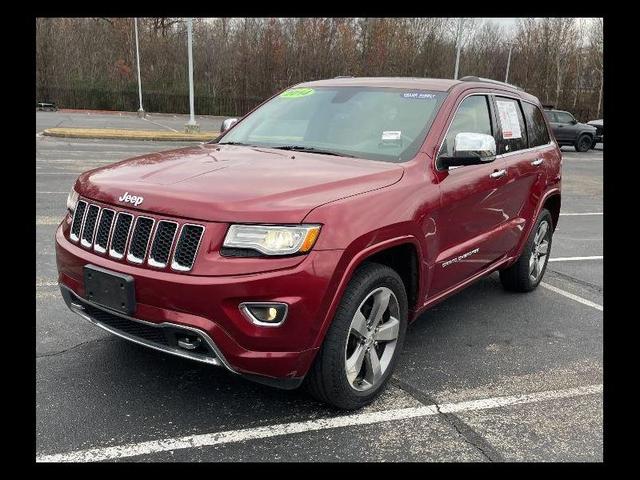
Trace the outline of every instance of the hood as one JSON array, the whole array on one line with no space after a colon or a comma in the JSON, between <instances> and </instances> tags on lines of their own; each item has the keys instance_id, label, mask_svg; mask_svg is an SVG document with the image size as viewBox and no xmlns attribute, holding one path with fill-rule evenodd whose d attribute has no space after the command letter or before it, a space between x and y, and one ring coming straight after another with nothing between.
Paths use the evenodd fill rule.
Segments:
<instances>
[{"instance_id":1,"label":"hood","mask_svg":"<svg viewBox=\"0 0 640 480\"><path fill-rule=\"evenodd\" d=\"M284 223L299 223L314 208L322 204L390 185L401 179L404 170L399 164L343 157L252 147L204 144L198 146L144 155L86 172L79 177L75 187L79 194L94 200L138 211L204 221ZM127 192L130 196L120 200Z\"/></svg>"}]
</instances>

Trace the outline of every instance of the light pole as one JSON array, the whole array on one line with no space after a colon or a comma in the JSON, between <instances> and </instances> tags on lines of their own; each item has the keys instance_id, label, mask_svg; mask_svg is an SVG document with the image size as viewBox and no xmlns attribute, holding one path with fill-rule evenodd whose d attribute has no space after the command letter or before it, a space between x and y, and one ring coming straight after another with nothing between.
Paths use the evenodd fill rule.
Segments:
<instances>
[{"instance_id":1,"label":"light pole","mask_svg":"<svg viewBox=\"0 0 640 480\"><path fill-rule=\"evenodd\" d=\"M196 123L194 113L194 96L193 73L192 43L192 18L187 18L188 55L189 75L189 89L190 111L190 118L188 122L185 126L185 132L189 133L191 132L199 132L199 125Z\"/></svg>"},{"instance_id":2,"label":"light pole","mask_svg":"<svg viewBox=\"0 0 640 480\"><path fill-rule=\"evenodd\" d=\"M137 18L134 18L135 33L136 47L137 73L138 80L139 98L139 106L138 115L143 118L145 115L142 102L141 77L140 68L139 51L138 28Z\"/></svg>"},{"instance_id":3,"label":"light pole","mask_svg":"<svg viewBox=\"0 0 640 480\"><path fill-rule=\"evenodd\" d=\"M461 48L461 39L463 23L464 19L460 17L458 25L457 38L456 42L457 44L456 59L455 66L454 79L458 80L459 63Z\"/></svg>"},{"instance_id":4,"label":"light pole","mask_svg":"<svg viewBox=\"0 0 640 480\"><path fill-rule=\"evenodd\" d=\"M505 83L508 83L508 79L510 66L511 56L512 52L513 42L510 42L509 45L509 49L507 65L506 70L505 79Z\"/></svg>"}]
</instances>

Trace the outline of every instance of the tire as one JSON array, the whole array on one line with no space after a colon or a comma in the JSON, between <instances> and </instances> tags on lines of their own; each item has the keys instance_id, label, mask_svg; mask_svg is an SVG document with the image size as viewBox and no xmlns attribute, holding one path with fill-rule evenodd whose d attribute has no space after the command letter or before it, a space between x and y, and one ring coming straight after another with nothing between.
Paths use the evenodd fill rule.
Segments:
<instances>
[{"instance_id":1,"label":"tire","mask_svg":"<svg viewBox=\"0 0 640 480\"><path fill-rule=\"evenodd\" d=\"M584 152L588 151L591 147L592 143L592 137L587 134L583 134L579 136L574 145L575 150L578 152Z\"/></svg>"},{"instance_id":2,"label":"tire","mask_svg":"<svg viewBox=\"0 0 640 480\"><path fill-rule=\"evenodd\" d=\"M349 410L357 409L369 404L383 391L392 373L402 348L406 332L408 304L406 291L403 283L396 271L384 265L373 263L364 263L355 273L345 291L332 323L327 332L323 343L305 380L306 387L310 394L319 400L339 408ZM365 321L375 318L374 305L383 305L387 295L389 299L378 326L380 330L368 329ZM347 364L358 365L356 361L361 355L360 367L348 369ZM371 367L376 363L371 354L378 358L380 371ZM372 343L377 335L378 343ZM361 331L365 332L367 337L361 335ZM383 340L386 335L389 339Z\"/></svg>"},{"instance_id":3,"label":"tire","mask_svg":"<svg viewBox=\"0 0 640 480\"><path fill-rule=\"evenodd\" d=\"M546 209L542 209L528 238L522 253L516 262L512 265L500 271L500 279L503 286L506 290L520 292L528 292L534 290L543 278L551 251L551 247L553 230L553 224L550 212ZM544 223L546 223L546 231L539 243L535 242ZM543 259L539 253L543 250L542 246L546 240L546 254ZM537 260L533 260L534 254ZM538 251L534 250L537 245ZM532 262L535 263L532 267Z\"/></svg>"}]
</instances>

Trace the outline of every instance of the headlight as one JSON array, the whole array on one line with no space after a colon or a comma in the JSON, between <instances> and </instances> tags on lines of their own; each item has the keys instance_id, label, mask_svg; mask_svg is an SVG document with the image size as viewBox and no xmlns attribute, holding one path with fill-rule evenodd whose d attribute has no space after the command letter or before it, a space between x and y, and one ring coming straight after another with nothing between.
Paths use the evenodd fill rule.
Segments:
<instances>
[{"instance_id":1,"label":"headlight","mask_svg":"<svg viewBox=\"0 0 640 480\"><path fill-rule=\"evenodd\" d=\"M279 226L259 225L231 225L224 240L223 247L255 250L265 255L287 255L308 252L313 246L319 234L320 225Z\"/></svg>"},{"instance_id":2,"label":"headlight","mask_svg":"<svg viewBox=\"0 0 640 480\"><path fill-rule=\"evenodd\" d=\"M76 205L78 200L79 194L74 190L76 189L72 188L68 195L67 200L67 208L70 213L73 214Z\"/></svg>"}]
</instances>

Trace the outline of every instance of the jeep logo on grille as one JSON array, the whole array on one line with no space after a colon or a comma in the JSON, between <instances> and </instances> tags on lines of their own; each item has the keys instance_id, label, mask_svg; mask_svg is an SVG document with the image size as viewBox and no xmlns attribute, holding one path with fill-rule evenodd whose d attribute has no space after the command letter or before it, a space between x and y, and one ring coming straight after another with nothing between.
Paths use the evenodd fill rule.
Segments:
<instances>
[{"instance_id":1,"label":"jeep logo on grille","mask_svg":"<svg viewBox=\"0 0 640 480\"><path fill-rule=\"evenodd\" d=\"M120 198L119 196L119 201L130 203L131 203L136 206L140 205L143 201L145 199L141 196L137 196L131 195L127 192L125 192Z\"/></svg>"}]
</instances>

